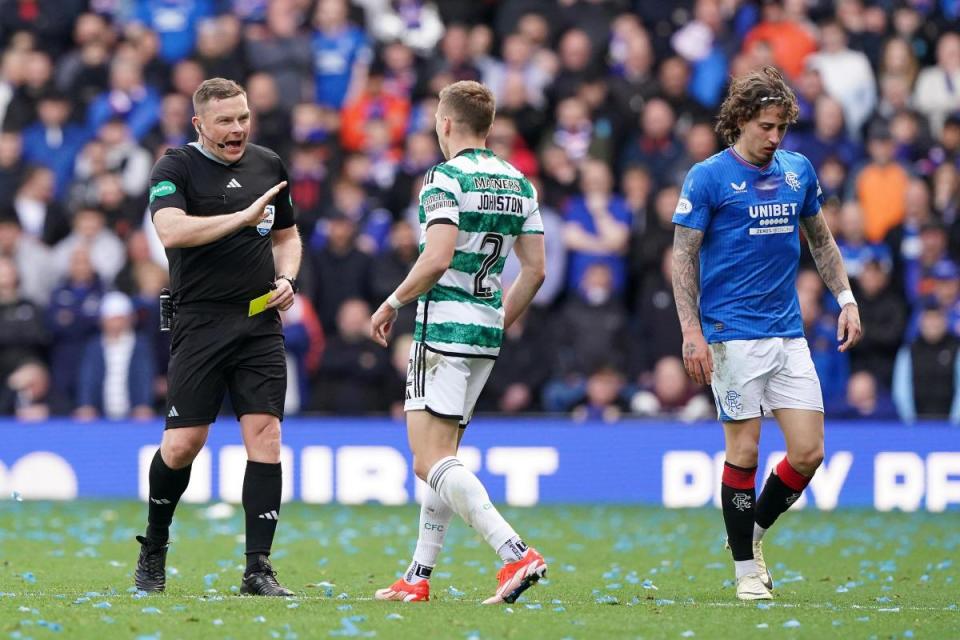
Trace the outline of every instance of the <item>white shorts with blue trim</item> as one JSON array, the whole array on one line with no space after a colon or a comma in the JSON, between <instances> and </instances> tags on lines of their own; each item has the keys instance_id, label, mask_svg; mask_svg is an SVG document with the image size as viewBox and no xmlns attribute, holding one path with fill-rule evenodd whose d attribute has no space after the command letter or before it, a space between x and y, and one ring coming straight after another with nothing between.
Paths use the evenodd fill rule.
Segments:
<instances>
[{"instance_id":1,"label":"white shorts with blue trim","mask_svg":"<svg viewBox=\"0 0 960 640\"><path fill-rule=\"evenodd\" d=\"M472 417L478 399L489 377L495 363L493 358L465 357L440 353L432 350L424 343L414 341L411 346L407 375L404 411L424 410L437 417L457 421L461 427L465 427Z\"/></svg>"},{"instance_id":2,"label":"white shorts with blue trim","mask_svg":"<svg viewBox=\"0 0 960 640\"><path fill-rule=\"evenodd\" d=\"M724 422L759 417L776 409L802 409L823 412L823 401L820 383L805 338L767 338L754 340L735 340L710 344L713 360L712 388L720 420Z\"/></svg>"}]
</instances>

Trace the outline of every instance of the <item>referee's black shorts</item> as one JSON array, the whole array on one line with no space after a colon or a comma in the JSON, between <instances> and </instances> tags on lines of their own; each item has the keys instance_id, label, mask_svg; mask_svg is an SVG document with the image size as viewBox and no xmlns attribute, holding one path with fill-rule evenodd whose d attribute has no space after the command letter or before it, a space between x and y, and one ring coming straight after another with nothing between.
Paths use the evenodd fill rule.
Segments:
<instances>
[{"instance_id":1,"label":"referee's black shorts","mask_svg":"<svg viewBox=\"0 0 960 640\"><path fill-rule=\"evenodd\" d=\"M199 303L179 307L172 331L171 350L169 360L166 429L214 423L228 389L232 406L238 419L244 414L259 413L273 414L282 420L286 386L286 362L281 319L275 308L248 318L246 305L216 305Z\"/></svg>"}]
</instances>

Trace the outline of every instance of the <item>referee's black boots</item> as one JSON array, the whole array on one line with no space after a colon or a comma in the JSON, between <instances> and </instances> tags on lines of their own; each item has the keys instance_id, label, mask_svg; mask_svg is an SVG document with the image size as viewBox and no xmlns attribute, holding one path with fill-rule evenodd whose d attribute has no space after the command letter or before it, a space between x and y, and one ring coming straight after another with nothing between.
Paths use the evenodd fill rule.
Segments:
<instances>
[{"instance_id":1,"label":"referee's black boots","mask_svg":"<svg viewBox=\"0 0 960 640\"><path fill-rule=\"evenodd\" d=\"M295 596L293 592L279 584L276 577L276 573L273 569L268 557L260 554L257 559L254 567L248 570L244 575L240 589L240 594L266 596Z\"/></svg>"},{"instance_id":2,"label":"referee's black boots","mask_svg":"<svg viewBox=\"0 0 960 640\"><path fill-rule=\"evenodd\" d=\"M157 544L142 536L136 536L137 541L141 544L141 548L135 573L135 584L137 589L147 592L162 592L165 588L165 563L168 547L167 543Z\"/></svg>"}]
</instances>

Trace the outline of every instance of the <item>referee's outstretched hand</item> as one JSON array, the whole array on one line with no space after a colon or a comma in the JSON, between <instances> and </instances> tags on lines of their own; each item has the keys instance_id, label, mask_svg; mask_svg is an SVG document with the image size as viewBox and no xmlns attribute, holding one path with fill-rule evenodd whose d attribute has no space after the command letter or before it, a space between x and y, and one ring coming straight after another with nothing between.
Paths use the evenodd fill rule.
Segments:
<instances>
[{"instance_id":1,"label":"referee's outstretched hand","mask_svg":"<svg viewBox=\"0 0 960 640\"><path fill-rule=\"evenodd\" d=\"M255 226L260 223L264 216L264 209L277 195L287 184L287 181L282 181L267 191L250 205L242 211L242 216L246 226Z\"/></svg>"},{"instance_id":2,"label":"referee's outstretched hand","mask_svg":"<svg viewBox=\"0 0 960 640\"><path fill-rule=\"evenodd\" d=\"M687 373L697 384L710 385L712 380L713 363L712 354L702 333L684 334L682 347L683 363Z\"/></svg>"}]
</instances>

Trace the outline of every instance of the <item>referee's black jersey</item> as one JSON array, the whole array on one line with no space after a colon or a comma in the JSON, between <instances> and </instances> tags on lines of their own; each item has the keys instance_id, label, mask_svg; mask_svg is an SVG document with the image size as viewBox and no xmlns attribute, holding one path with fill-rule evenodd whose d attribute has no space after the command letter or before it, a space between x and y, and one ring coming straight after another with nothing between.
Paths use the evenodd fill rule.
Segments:
<instances>
[{"instance_id":1,"label":"referee's black jersey","mask_svg":"<svg viewBox=\"0 0 960 640\"><path fill-rule=\"evenodd\" d=\"M294 213L288 184L273 200L274 214L255 227L247 227L209 244L185 248L167 248L173 299L179 305L201 302L245 304L268 291L276 276L270 232L294 226ZM169 207L181 209L191 216L214 216L236 212L245 208L276 184L289 178L281 158L267 148L249 143L240 161L228 165L211 158L195 146L189 144L168 150L153 168L150 179L150 215Z\"/></svg>"}]
</instances>

